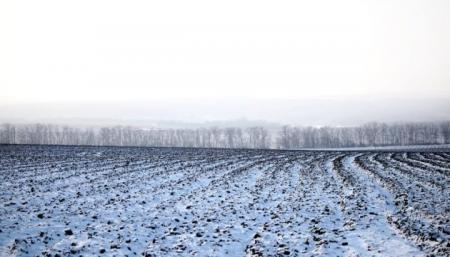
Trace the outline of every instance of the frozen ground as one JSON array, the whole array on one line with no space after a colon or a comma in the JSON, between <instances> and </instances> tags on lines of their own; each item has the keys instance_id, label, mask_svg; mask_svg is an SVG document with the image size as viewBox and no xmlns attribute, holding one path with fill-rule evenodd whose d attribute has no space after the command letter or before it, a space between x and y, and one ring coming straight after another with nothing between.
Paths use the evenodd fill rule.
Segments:
<instances>
[{"instance_id":1,"label":"frozen ground","mask_svg":"<svg viewBox=\"0 0 450 257\"><path fill-rule=\"evenodd\" d=\"M416 145L394 146L387 146L365 147L351 147L339 148L309 149L302 149L300 150L321 151L376 151L409 152L450 152L450 144L435 144L433 145Z\"/></svg>"},{"instance_id":2,"label":"frozen ground","mask_svg":"<svg viewBox=\"0 0 450 257\"><path fill-rule=\"evenodd\" d=\"M29 146L0 146L0 256L429 256L448 256L450 249L450 152L328 152L142 148Z\"/></svg>"}]
</instances>

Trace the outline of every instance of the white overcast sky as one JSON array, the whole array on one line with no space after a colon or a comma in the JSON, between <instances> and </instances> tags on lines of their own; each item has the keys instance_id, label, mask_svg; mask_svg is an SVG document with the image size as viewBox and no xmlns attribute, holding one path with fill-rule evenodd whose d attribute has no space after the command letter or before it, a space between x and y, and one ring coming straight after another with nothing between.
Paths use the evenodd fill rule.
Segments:
<instances>
[{"instance_id":1,"label":"white overcast sky","mask_svg":"<svg viewBox=\"0 0 450 257\"><path fill-rule=\"evenodd\" d=\"M2 0L0 6L0 103L14 105L42 103L121 102L144 101L175 102L179 99L194 101L198 99L220 99L227 102L236 99L288 99L292 100L331 99L343 101L356 98L393 99L450 98L450 0L402 0L352 1L348 0L288 1L169 1L62 0L42 1Z\"/></svg>"}]
</instances>

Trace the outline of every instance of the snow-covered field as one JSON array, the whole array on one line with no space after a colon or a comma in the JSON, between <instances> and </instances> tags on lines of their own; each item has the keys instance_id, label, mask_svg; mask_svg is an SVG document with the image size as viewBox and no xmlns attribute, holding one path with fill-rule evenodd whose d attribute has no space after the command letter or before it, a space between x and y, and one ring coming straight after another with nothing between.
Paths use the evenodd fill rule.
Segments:
<instances>
[{"instance_id":1,"label":"snow-covered field","mask_svg":"<svg viewBox=\"0 0 450 257\"><path fill-rule=\"evenodd\" d=\"M448 256L450 251L450 152L327 152L148 148L33 146L0 146L0 256L254 256L432 256Z\"/></svg>"}]
</instances>

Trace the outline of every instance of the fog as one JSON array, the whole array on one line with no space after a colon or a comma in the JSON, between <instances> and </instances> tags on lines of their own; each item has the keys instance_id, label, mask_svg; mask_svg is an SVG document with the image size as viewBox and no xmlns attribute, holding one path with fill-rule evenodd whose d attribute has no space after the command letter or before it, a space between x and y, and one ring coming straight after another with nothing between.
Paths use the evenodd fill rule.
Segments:
<instances>
[{"instance_id":1,"label":"fog","mask_svg":"<svg viewBox=\"0 0 450 257\"><path fill-rule=\"evenodd\" d=\"M273 99L257 100L253 99L217 100L200 99L196 101L190 100L183 100L136 102L93 102L14 105L1 106L0 121L9 122L31 123L36 122L73 125L90 125L94 126L111 125L131 125L143 127L178 127L231 126L245 127L254 125L275 126L287 124L292 125L308 125L321 126L325 125L344 126L358 125L373 121L390 123L400 121L440 121L450 119L450 100L445 98L425 99L383 99L363 98L349 100L329 99L299 100Z\"/></svg>"},{"instance_id":2,"label":"fog","mask_svg":"<svg viewBox=\"0 0 450 257\"><path fill-rule=\"evenodd\" d=\"M404 121L430 121L450 119L450 15L450 2L444 0L346 1L227 1L222 3L207 1L166 1L160 2L138 1L46 1L1 1L0 6L0 117L2 122L44 122L89 125L118 124L144 126L198 126L206 124L248 124L353 125L373 121L387 122Z\"/></svg>"}]
</instances>

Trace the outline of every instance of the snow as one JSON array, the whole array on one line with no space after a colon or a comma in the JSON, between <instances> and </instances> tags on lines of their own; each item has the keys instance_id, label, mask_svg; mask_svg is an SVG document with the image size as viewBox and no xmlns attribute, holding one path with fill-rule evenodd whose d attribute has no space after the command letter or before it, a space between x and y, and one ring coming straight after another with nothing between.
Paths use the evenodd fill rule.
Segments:
<instances>
[{"instance_id":1,"label":"snow","mask_svg":"<svg viewBox=\"0 0 450 257\"><path fill-rule=\"evenodd\" d=\"M430 254L446 256L449 251L450 177L450 154L443 152L345 152L196 149L45 146L0 146L0 256L257 256L426 256Z\"/></svg>"},{"instance_id":2,"label":"snow","mask_svg":"<svg viewBox=\"0 0 450 257\"><path fill-rule=\"evenodd\" d=\"M431 145L406 145L400 146L396 145L392 146L374 146L354 147L332 148L308 148L300 149L298 150L315 151L390 151L413 152L450 152L450 144L435 144Z\"/></svg>"}]
</instances>

